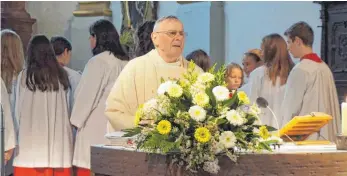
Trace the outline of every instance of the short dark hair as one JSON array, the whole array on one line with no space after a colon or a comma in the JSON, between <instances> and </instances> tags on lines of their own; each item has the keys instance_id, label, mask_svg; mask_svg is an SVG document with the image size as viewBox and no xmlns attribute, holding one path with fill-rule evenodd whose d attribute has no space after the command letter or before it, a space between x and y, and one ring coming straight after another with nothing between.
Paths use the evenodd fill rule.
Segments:
<instances>
[{"instance_id":1,"label":"short dark hair","mask_svg":"<svg viewBox=\"0 0 347 176\"><path fill-rule=\"evenodd\" d=\"M150 51L155 48L151 38L151 34L152 34L155 22L156 21L146 21L138 27L135 34L136 45L135 48L135 56L138 57L146 54Z\"/></svg>"},{"instance_id":2,"label":"short dark hair","mask_svg":"<svg viewBox=\"0 0 347 176\"><path fill-rule=\"evenodd\" d=\"M197 50L196 50L187 55L186 59L189 61L193 60L192 61L206 72L210 68L211 64L210 58L204 50L199 49Z\"/></svg>"},{"instance_id":3,"label":"short dark hair","mask_svg":"<svg viewBox=\"0 0 347 176\"><path fill-rule=\"evenodd\" d=\"M92 50L93 55L96 55L101 53L105 51L109 51L111 53L117 58L121 60L129 60L128 56L123 49L121 45L119 40L120 38L118 33L114 25L109 21L104 19L100 19L92 24L89 29L90 35L94 37L96 37L96 46Z\"/></svg>"},{"instance_id":4,"label":"short dark hair","mask_svg":"<svg viewBox=\"0 0 347 176\"><path fill-rule=\"evenodd\" d=\"M72 49L71 43L64 37L60 36L55 36L53 37L52 37L50 41L52 45L56 56L58 56L62 54L65 50L66 48L69 51L73 50Z\"/></svg>"},{"instance_id":5,"label":"short dark hair","mask_svg":"<svg viewBox=\"0 0 347 176\"><path fill-rule=\"evenodd\" d=\"M251 52L247 52L244 54L246 57L250 57L253 58L255 62L259 62L262 61L260 57L256 54Z\"/></svg>"},{"instance_id":6,"label":"short dark hair","mask_svg":"<svg viewBox=\"0 0 347 176\"><path fill-rule=\"evenodd\" d=\"M314 33L312 29L306 22L301 21L294 24L284 32L284 35L288 37L293 41L295 40L295 37L297 37L301 39L306 46L312 47L314 39Z\"/></svg>"}]
</instances>

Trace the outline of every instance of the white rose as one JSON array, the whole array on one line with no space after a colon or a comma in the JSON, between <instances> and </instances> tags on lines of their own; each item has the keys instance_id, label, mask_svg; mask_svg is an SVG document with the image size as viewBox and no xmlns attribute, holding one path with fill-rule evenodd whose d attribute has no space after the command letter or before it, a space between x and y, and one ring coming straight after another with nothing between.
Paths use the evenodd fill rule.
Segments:
<instances>
[{"instance_id":1,"label":"white rose","mask_svg":"<svg viewBox=\"0 0 347 176\"><path fill-rule=\"evenodd\" d=\"M190 107L189 111L188 111L191 117L195 120L201 122L205 120L206 118L206 111L201 107L197 105Z\"/></svg>"},{"instance_id":2,"label":"white rose","mask_svg":"<svg viewBox=\"0 0 347 176\"><path fill-rule=\"evenodd\" d=\"M217 86L213 88L212 91L214 95L215 96L217 101L223 101L228 99L229 97L229 91L226 87L222 86Z\"/></svg>"},{"instance_id":3,"label":"white rose","mask_svg":"<svg viewBox=\"0 0 347 176\"><path fill-rule=\"evenodd\" d=\"M224 131L226 132L223 132L219 138L219 141L223 144L224 144L225 147L229 149L230 148L234 147L236 142L236 137L233 132L229 131Z\"/></svg>"}]
</instances>

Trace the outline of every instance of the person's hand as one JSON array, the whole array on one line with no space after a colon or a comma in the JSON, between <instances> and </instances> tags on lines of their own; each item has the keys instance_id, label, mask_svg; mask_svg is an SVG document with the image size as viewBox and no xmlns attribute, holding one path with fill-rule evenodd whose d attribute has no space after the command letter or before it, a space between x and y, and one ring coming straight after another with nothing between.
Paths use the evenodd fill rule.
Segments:
<instances>
[{"instance_id":1,"label":"person's hand","mask_svg":"<svg viewBox=\"0 0 347 176\"><path fill-rule=\"evenodd\" d=\"M9 149L11 150L5 151L4 156L5 162L4 160L6 166L7 163L11 158L13 154L14 149Z\"/></svg>"},{"instance_id":2,"label":"person's hand","mask_svg":"<svg viewBox=\"0 0 347 176\"><path fill-rule=\"evenodd\" d=\"M154 120L141 120L139 123L139 125L153 125L154 124Z\"/></svg>"}]
</instances>

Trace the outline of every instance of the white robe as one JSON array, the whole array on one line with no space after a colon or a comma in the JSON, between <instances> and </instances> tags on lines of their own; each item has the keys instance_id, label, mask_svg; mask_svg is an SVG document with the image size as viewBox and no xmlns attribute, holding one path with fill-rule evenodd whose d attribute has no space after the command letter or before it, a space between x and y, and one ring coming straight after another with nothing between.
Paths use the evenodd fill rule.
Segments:
<instances>
[{"instance_id":1,"label":"white robe","mask_svg":"<svg viewBox=\"0 0 347 176\"><path fill-rule=\"evenodd\" d=\"M312 112L323 112L328 114L332 116L333 120L321 130L320 134L325 138L331 141L335 142L335 135L340 131L340 127L341 121L340 116L339 105L336 88L334 80L332 73L330 69L324 62L320 63L315 62L307 59L304 59L293 68L288 78L288 81L286 86L285 97L282 106L282 110L283 118L287 121L291 120L293 116L302 115L308 115Z\"/></svg>"},{"instance_id":2,"label":"white robe","mask_svg":"<svg viewBox=\"0 0 347 176\"><path fill-rule=\"evenodd\" d=\"M18 137L19 145L18 152L15 157L13 165L18 167L39 168L37 167L58 168L68 168L72 166L72 135L68 112L68 102L67 91L65 91L61 85L58 91L48 91L42 92L38 90L34 92L30 91L26 86L25 82L26 78L26 69L19 74L16 93L16 100L15 113L17 117L19 126L19 133Z\"/></svg>"},{"instance_id":3,"label":"white robe","mask_svg":"<svg viewBox=\"0 0 347 176\"><path fill-rule=\"evenodd\" d=\"M70 112L71 112L74 102L74 97L75 91L81 78L81 74L78 72L65 66L62 68L64 68L68 75L69 80L71 87L71 91L69 95L69 100Z\"/></svg>"},{"instance_id":4,"label":"white robe","mask_svg":"<svg viewBox=\"0 0 347 176\"><path fill-rule=\"evenodd\" d=\"M105 138L107 122L107 118L104 114L105 107L105 103L111 89L120 73L127 62L116 58L110 52L106 51L99 54L90 59L85 67L82 77L75 93L75 101L71 116L71 123L78 128L76 139L73 162L74 166L90 169L90 146L96 144L102 144L106 142Z\"/></svg>"},{"instance_id":5,"label":"white robe","mask_svg":"<svg viewBox=\"0 0 347 176\"><path fill-rule=\"evenodd\" d=\"M5 130L4 131L4 150L7 151L11 149L15 148L16 144L16 135L15 130L14 123L11 110L10 98L6 88L6 86L2 79L1 80L1 104L3 113L1 115L1 120L3 120ZM0 146L2 141L1 136L0 137ZM0 165L0 169L2 169L1 167Z\"/></svg>"},{"instance_id":6,"label":"white robe","mask_svg":"<svg viewBox=\"0 0 347 176\"><path fill-rule=\"evenodd\" d=\"M275 85L273 85L271 80L266 72L266 66L262 66L257 68L251 73L250 78L248 85L249 96L251 103L256 103L256 99L259 97L263 97L268 101L269 105L268 105L274 112L276 116L278 121L278 126L276 121L271 112L271 111L266 108L261 108L262 113L261 113L260 117L262 124L269 125L276 128L280 128L286 123L281 118L281 105L284 98L285 85L280 85L280 79L281 78L277 77Z\"/></svg>"}]
</instances>

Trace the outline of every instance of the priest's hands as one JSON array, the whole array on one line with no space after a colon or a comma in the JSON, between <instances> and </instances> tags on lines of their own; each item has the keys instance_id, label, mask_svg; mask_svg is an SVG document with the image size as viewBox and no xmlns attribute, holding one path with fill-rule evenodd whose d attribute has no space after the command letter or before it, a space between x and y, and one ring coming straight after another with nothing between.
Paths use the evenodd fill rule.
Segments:
<instances>
[{"instance_id":1,"label":"priest's hands","mask_svg":"<svg viewBox=\"0 0 347 176\"><path fill-rule=\"evenodd\" d=\"M153 125L154 124L154 120L141 120L139 123L139 125L144 125L142 126L147 125Z\"/></svg>"}]
</instances>

